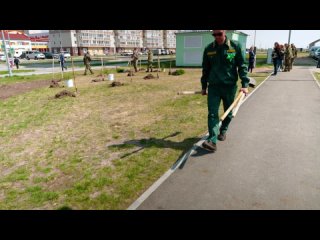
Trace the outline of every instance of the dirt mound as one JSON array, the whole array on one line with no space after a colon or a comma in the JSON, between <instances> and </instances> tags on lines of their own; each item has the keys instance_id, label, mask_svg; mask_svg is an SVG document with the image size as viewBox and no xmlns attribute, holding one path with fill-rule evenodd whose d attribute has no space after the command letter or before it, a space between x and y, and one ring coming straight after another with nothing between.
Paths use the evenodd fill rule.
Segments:
<instances>
[{"instance_id":1,"label":"dirt mound","mask_svg":"<svg viewBox=\"0 0 320 240\"><path fill-rule=\"evenodd\" d=\"M149 79L154 79L157 77L153 76L155 75L149 74L143 78L146 80Z\"/></svg>"},{"instance_id":2,"label":"dirt mound","mask_svg":"<svg viewBox=\"0 0 320 240\"><path fill-rule=\"evenodd\" d=\"M60 92L55 95L55 98L62 98L67 96L71 97L75 97L77 96L73 93L69 91L65 90L64 90Z\"/></svg>"},{"instance_id":3,"label":"dirt mound","mask_svg":"<svg viewBox=\"0 0 320 240\"><path fill-rule=\"evenodd\" d=\"M104 81L104 78L100 78L102 79L93 79L92 82L99 82Z\"/></svg>"},{"instance_id":4,"label":"dirt mound","mask_svg":"<svg viewBox=\"0 0 320 240\"><path fill-rule=\"evenodd\" d=\"M125 84L117 81L115 81L113 82L108 86L113 87L123 86Z\"/></svg>"},{"instance_id":5,"label":"dirt mound","mask_svg":"<svg viewBox=\"0 0 320 240\"><path fill-rule=\"evenodd\" d=\"M127 76L134 76L134 75L133 71L130 71Z\"/></svg>"},{"instance_id":6,"label":"dirt mound","mask_svg":"<svg viewBox=\"0 0 320 240\"><path fill-rule=\"evenodd\" d=\"M64 86L60 86L58 82L62 81L60 80L52 80L50 84L49 88L59 88Z\"/></svg>"}]
</instances>

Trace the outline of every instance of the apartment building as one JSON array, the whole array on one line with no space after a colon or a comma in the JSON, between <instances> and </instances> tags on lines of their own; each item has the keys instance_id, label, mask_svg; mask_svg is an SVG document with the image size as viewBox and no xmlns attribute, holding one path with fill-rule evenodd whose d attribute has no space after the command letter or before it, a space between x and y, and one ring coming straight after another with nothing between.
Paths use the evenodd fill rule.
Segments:
<instances>
[{"instance_id":1,"label":"apartment building","mask_svg":"<svg viewBox=\"0 0 320 240\"><path fill-rule=\"evenodd\" d=\"M143 47L143 40L142 42L143 31L141 30L114 30L115 38L115 45L117 53L122 52L136 48L142 49Z\"/></svg>"},{"instance_id":2,"label":"apartment building","mask_svg":"<svg viewBox=\"0 0 320 240\"><path fill-rule=\"evenodd\" d=\"M58 53L61 51L66 51L70 52L71 55L77 55L79 54L78 49L77 35L76 30L49 30L49 45L50 51L54 53Z\"/></svg>"},{"instance_id":3,"label":"apartment building","mask_svg":"<svg viewBox=\"0 0 320 240\"><path fill-rule=\"evenodd\" d=\"M105 54L114 53L115 49L115 44L114 31L112 30L77 30L78 50L79 54L82 55L87 51L92 55L101 55Z\"/></svg>"},{"instance_id":4,"label":"apartment building","mask_svg":"<svg viewBox=\"0 0 320 240\"><path fill-rule=\"evenodd\" d=\"M179 31L175 30L164 30L163 33L163 45L164 49L175 50L176 48L176 33Z\"/></svg>"},{"instance_id":5,"label":"apartment building","mask_svg":"<svg viewBox=\"0 0 320 240\"><path fill-rule=\"evenodd\" d=\"M147 48L156 49L160 49L164 48L163 33L164 30L143 30L143 47Z\"/></svg>"},{"instance_id":6,"label":"apartment building","mask_svg":"<svg viewBox=\"0 0 320 240\"><path fill-rule=\"evenodd\" d=\"M49 43L50 51L55 52L60 52L60 50L69 51L73 55L83 55L87 50L92 55L97 55L112 54L115 52L120 53L137 48L141 50L145 48L157 49L158 48L175 49L175 30L49 30Z\"/></svg>"}]
</instances>

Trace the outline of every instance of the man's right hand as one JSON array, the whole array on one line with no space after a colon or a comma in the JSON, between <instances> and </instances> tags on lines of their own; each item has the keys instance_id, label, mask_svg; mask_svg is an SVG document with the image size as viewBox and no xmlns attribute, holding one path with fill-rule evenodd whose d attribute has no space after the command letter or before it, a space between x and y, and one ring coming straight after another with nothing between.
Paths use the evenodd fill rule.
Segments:
<instances>
[{"instance_id":1,"label":"man's right hand","mask_svg":"<svg viewBox=\"0 0 320 240\"><path fill-rule=\"evenodd\" d=\"M207 95L207 93L206 89L203 89L201 94L203 95Z\"/></svg>"}]
</instances>

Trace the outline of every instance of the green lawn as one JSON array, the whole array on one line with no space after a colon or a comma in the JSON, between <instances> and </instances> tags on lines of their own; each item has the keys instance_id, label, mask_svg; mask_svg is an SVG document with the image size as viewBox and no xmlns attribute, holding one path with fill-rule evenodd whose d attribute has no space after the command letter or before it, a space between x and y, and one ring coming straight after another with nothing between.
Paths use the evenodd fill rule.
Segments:
<instances>
[{"instance_id":1,"label":"green lawn","mask_svg":"<svg viewBox=\"0 0 320 240\"><path fill-rule=\"evenodd\" d=\"M315 72L314 75L319 82L320 80L320 73L319 72Z\"/></svg>"},{"instance_id":2,"label":"green lawn","mask_svg":"<svg viewBox=\"0 0 320 240\"><path fill-rule=\"evenodd\" d=\"M201 69L185 69L186 73L180 76L169 76L167 72L159 73L160 79L148 80L141 79L147 74L142 72L136 74L132 79L125 73L116 73L114 78L126 84L122 87L112 88L108 87L109 82L91 83L92 76L78 76L77 81L79 93L76 98L51 99L60 89L42 88L0 102L0 209L125 209L182 156L207 130L207 100L205 96L197 95L177 95L177 92L185 90L199 90L200 84ZM266 73L255 73L255 78L258 84L266 78Z\"/></svg>"}]
</instances>

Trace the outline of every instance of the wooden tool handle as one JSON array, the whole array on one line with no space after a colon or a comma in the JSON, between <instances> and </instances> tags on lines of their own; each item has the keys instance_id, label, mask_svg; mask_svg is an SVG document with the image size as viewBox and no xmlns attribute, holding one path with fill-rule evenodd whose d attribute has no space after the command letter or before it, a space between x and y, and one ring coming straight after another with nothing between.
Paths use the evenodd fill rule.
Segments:
<instances>
[{"instance_id":1,"label":"wooden tool handle","mask_svg":"<svg viewBox=\"0 0 320 240\"><path fill-rule=\"evenodd\" d=\"M236 106L233 110L232 115L233 119L235 117L242 103L245 96L245 94L243 94L238 102Z\"/></svg>"},{"instance_id":2,"label":"wooden tool handle","mask_svg":"<svg viewBox=\"0 0 320 240\"><path fill-rule=\"evenodd\" d=\"M238 95L237 97L231 105L222 116L220 119L220 121L223 121L225 118L235 106L241 97L242 96L245 94L241 91Z\"/></svg>"},{"instance_id":3,"label":"wooden tool handle","mask_svg":"<svg viewBox=\"0 0 320 240\"><path fill-rule=\"evenodd\" d=\"M183 92L178 92L178 95L189 95L196 94L200 94L203 92L199 91L181 91Z\"/></svg>"}]
</instances>

